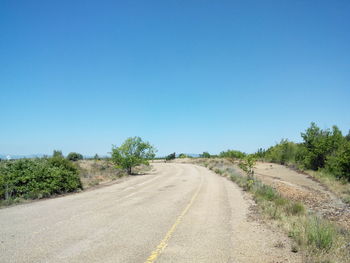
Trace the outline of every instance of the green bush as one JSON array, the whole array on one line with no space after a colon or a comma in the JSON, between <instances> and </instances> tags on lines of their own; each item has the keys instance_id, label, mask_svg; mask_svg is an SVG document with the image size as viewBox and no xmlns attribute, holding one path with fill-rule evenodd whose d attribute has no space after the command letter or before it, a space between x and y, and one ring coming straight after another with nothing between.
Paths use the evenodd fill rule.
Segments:
<instances>
[{"instance_id":1,"label":"green bush","mask_svg":"<svg viewBox=\"0 0 350 263\"><path fill-rule=\"evenodd\" d=\"M67 155L67 159L71 161L76 161L81 160L83 159L83 155L79 153L73 152L72 152Z\"/></svg>"},{"instance_id":2,"label":"green bush","mask_svg":"<svg viewBox=\"0 0 350 263\"><path fill-rule=\"evenodd\" d=\"M268 201L272 201L280 197L276 190L269 186L264 184L263 184L256 187L255 191L255 195L263 199Z\"/></svg>"},{"instance_id":3,"label":"green bush","mask_svg":"<svg viewBox=\"0 0 350 263\"><path fill-rule=\"evenodd\" d=\"M350 182L350 141L346 140L332 155L327 158L326 165L326 170L330 173L338 178L342 178L346 179Z\"/></svg>"},{"instance_id":4,"label":"green bush","mask_svg":"<svg viewBox=\"0 0 350 263\"><path fill-rule=\"evenodd\" d=\"M183 153L180 153L178 157L181 158L188 158L189 156Z\"/></svg>"},{"instance_id":5,"label":"green bush","mask_svg":"<svg viewBox=\"0 0 350 263\"><path fill-rule=\"evenodd\" d=\"M316 170L323 169L336 177L350 181L350 132L347 136L343 136L341 132L337 126L333 126L332 129L320 129L315 123L311 123L311 126L303 133L301 135L303 142L298 144L287 140L283 140L279 143L267 150L259 149L254 155L258 158L268 161L283 164L293 165L299 168Z\"/></svg>"},{"instance_id":6,"label":"green bush","mask_svg":"<svg viewBox=\"0 0 350 263\"><path fill-rule=\"evenodd\" d=\"M53 153L52 157L63 157L62 151L58 150L54 150Z\"/></svg>"},{"instance_id":7,"label":"green bush","mask_svg":"<svg viewBox=\"0 0 350 263\"><path fill-rule=\"evenodd\" d=\"M295 163L296 157L298 153L299 149L299 148L298 144L291 142L290 142L286 139L282 139L280 143L275 145L275 146L269 148L264 154L267 161L283 164L286 164ZM259 151L256 155L261 156L263 152Z\"/></svg>"},{"instance_id":8,"label":"green bush","mask_svg":"<svg viewBox=\"0 0 350 263\"><path fill-rule=\"evenodd\" d=\"M54 156L56 157L39 159L23 159L4 162L0 163L0 199L6 199L20 198L31 199L47 197L52 195L65 193L74 191L82 188L81 182L78 173L78 169L69 161L58 155Z\"/></svg>"},{"instance_id":9,"label":"green bush","mask_svg":"<svg viewBox=\"0 0 350 263\"><path fill-rule=\"evenodd\" d=\"M174 160L176 157L176 153L175 152L171 154L168 155L168 157L167 155L165 159L169 161L172 160Z\"/></svg>"},{"instance_id":10,"label":"green bush","mask_svg":"<svg viewBox=\"0 0 350 263\"><path fill-rule=\"evenodd\" d=\"M246 155L245 153L235 150L226 150L228 151L224 151L219 154L220 157L224 158L241 159L245 157Z\"/></svg>"},{"instance_id":11,"label":"green bush","mask_svg":"<svg viewBox=\"0 0 350 263\"><path fill-rule=\"evenodd\" d=\"M202 158L211 158L211 156L208 152L204 152L199 156Z\"/></svg>"},{"instance_id":12,"label":"green bush","mask_svg":"<svg viewBox=\"0 0 350 263\"><path fill-rule=\"evenodd\" d=\"M326 163L327 157L335 153L339 148L345 141L345 139L340 131L337 126L333 126L331 131L330 129L322 130L314 124L316 123L311 123L311 127L306 130L306 132L301 134L304 141L301 146L304 147L303 156L301 156L300 160L306 168L316 170L320 168L324 168Z\"/></svg>"}]
</instances>

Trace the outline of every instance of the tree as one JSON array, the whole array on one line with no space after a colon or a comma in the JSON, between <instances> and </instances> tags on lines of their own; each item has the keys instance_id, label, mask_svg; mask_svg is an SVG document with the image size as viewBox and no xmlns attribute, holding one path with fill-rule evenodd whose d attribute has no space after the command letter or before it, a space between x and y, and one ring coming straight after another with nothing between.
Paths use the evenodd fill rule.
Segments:
<instances>
[{"instance_id":1,"label":"tree","mask_svg":"<svg viewBox=\"0 0 350 263\"><path fill-rule=\"evenodd\" d=\"M63 156L62 151L58 150L54 150L53 153L52 157L62 157L63 159Z\"/></svg>"},{"instance_id":2,"label":"tree","mask_svg":"<svg viewBox=\"0 0 350 263\"><path fill-rule=\"evenodd\" d=\"M73 152L72 152L67 155L67 159L71 161L76 161L81 160L83 159L83 155L79 153Z\"/></svg>"},{"instance_id":3,"label":"tree","mask_svg":"<svg viewBox=\"0 0 350 263\"><path fill-rule=\"evenodd\" d=\"M345 137L345 139L349 141L350 141L350 129L348 133Z\"/></svg>"},{"instance_id":4,"label":"tree","mask_svg":"<svg viewBox=\"0 0 350 263\"><path fill-rule=\"evenodd\" d=\"M282 164L295 163L296 157L298 153L300 147L296 144L293 142L291 142L286 139L282 139L281 142L272 147L269 148L264 154L265 159L270 161L273 162Z\"/></svg>"},{"instance_id":5,"label":"tree","mask_svg":"<svg viewBox=\"0 0 350 263\"><path fill-rule=\"evenodd\" d=\"M248 155L240 161L239 165L242 170L246 173L249 179L253 178L254 174L254 166L256 162L256 158L255 160L254 155Z\"/></svg>"},{"instance_id":6,"label":"tree","mask_svg":"<svg viewBox=\"0 0 350 263\"><path fill-rule=\"evenodd\" d=\"M240 159L244 158L246 155L245 153L235 150L229 150L221 152L219 156L223 158Z\"/></svg>"},{"instance_id":7,"label":"tree","mask_svg":"<svg viewBox=\"0 0 350 263\"><path fill-rule=\"evenodd\" d=\"M311 127L306 130L306 132L301 134L304 141L302 144L303 150L302 152L304 153L301 161L305 167L315 170L319 168L324 168L327 158L338 150L344 140L341 132L337 126L333 126L331 131L330 129L322 130L314 123L311 123Z\"/></svg>"},{"instance_id":8,"label":"tree","mask_svg":"<svg viewBox=\"0 0 350 263\"><path fill-rule=\"evenodd\" d=\"M202 158L209 158L212 156L207 152L203 152L201 155Z\"/></svg>"},{"instance_id":9,"label":"tree","mask_svg":"<svg viewBox=\"0 0 350 263\"><path fill-rule=\"evenodd\" d=\"M338 178L342 178L346 179L350 182L350 141L344 140L343 144L341 145L337 151L327 158L326 165L327 170L332 174Z\"/></svg>"},{"instance_id":10,"label":"tree","mask_svg":"<svg viewBox=\"0 0 350 263\"><path fill-rule=\"evenodd\" d=\"M100 160L100 158L98 154L96 153L94 157L95 160Z\"/></svg>"},{"instance_id":11,"label":"tree","mask_svg":"<svg viewBox=\"0 0 350 263\"><path fill-rule=\"evenodd\" d=\"M176 153L175 152L171 154L169 154L166 158L166 160L169 160L167 161L172 160L176 158Z\"/></svg>"},{"instance_id":12,"label":"tree","mask_svg":"<svg viewBox=\"0 0 350 263\"><path fill-rule=\"evenodd\" d=\"M179 156L179 158L188 158L188 156L186 154L182 153L180 153Z\"/></svg>"},{"instance_id":13,"label":"tree","mask_svg":"<svg viewBox=\"0 0 350 263\"><path fill-rule=\"evenodd\" d=\"M113 146L112 149L112 161L120 167L127 170L128 174L132 174L132 167L142 164L149 165L148 160L154 158L156 150L149 142L145 142L139 137L131 137L126 139L124 143L119 147Z\"/></svg>"}]
</instances>

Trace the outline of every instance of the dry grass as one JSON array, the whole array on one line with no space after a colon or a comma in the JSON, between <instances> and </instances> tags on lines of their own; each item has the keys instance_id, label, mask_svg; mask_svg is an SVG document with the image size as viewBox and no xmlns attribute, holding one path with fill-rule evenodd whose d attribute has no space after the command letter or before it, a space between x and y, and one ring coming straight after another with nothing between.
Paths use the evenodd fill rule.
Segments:
<instances>
[{"instance_id":1,"label":"dry grass","mask_svg":"<svg viewBox=\"0 0 350 263\"><path fill-rule=\"evenodd\" d=\"M344 203L349 204L350 204L350 183L345 180L339 180L333 176L328 174L324 172L317 171L313 171L309 170L311 171L306 171L309 175L315 178L328 188L330 190L341 199L342 199Z\"/></svg>"},{"instance_id":2,"label":"dry grass","mask_svg":"<svg viewBox=\"0 0 350 263\"><path fill-rule=\"evenodd\" d=\"M100 184L101 183L105 183L113 181L117 179L126 175L124 171L115 167L111 162L104 160L82 160L77 162L80 172L80 176L84 189L92 187Z\"/></svg>"}]
</instances>

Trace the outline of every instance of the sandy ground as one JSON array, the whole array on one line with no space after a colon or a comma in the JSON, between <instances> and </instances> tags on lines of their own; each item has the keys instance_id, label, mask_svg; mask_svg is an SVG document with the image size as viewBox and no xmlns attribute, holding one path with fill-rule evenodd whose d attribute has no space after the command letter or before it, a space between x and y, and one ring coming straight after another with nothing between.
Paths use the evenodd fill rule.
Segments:
<instances>
[{"instance_id":1,"label":"sandy ground","mask_svg":"<svg viewBox=\"0 0 350 263\"><path fill-rule=\"evenodd\" d=\"M205 168L190 164L154 163L152 172L142 176L132 176L120 183L97 189L58 198L0 209L0 262L145 262L152 254L156 262L276 262L301 262L301 256L297 253L292 253L290 241L281 233L249 218L251 202L239 188L226 179L217 175Z\"/></svg>"},{"instance_id":2,"label":"sandy ground","mask_svg":"<svg viewBox=\"0 0 350 263\"><path fill-rule=\"evenodd\" d=\"M284 166L276 164L259 162L255 166L255 175L265 183L274 187L284 196L296 201L301 201L314 211L347 228L350 229L350 210L349 205L344 204L340 199L325 187L311 177L306 174L298 172Z\"/></svg>"}]
</instances>

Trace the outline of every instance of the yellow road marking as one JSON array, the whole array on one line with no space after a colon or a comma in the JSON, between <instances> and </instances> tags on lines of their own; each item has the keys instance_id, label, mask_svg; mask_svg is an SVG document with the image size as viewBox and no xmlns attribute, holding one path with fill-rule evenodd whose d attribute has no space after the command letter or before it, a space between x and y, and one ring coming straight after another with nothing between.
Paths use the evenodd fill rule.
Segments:
<instances>
[{"instance_id":1,"label":"yellow road marking","mask_svg":"<svg viewBox=\"0 0 350 263\"><path fill-rule=\"evenodd\" d=\"M152 263L156 261L156 260L162 252L167 246L168 242L172 235L175 231L177 227L181 222L183 218L186 214L194 202L198 195L202 185L203 179L204 178L201 178L201 182L198 188L192 197L189 203L178 217L177 219L158 246L156 248L151 254L145 262L146 263Z\"/></svg>"}]
</instances>

